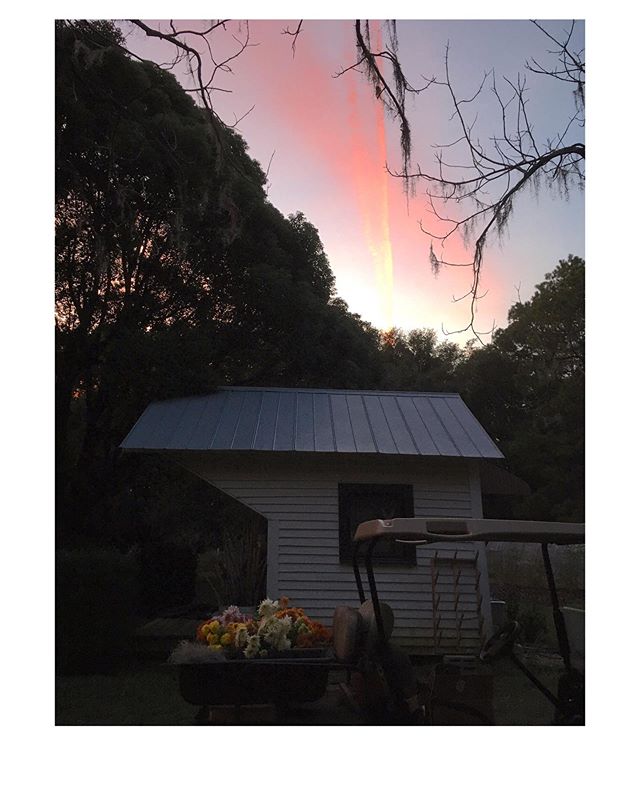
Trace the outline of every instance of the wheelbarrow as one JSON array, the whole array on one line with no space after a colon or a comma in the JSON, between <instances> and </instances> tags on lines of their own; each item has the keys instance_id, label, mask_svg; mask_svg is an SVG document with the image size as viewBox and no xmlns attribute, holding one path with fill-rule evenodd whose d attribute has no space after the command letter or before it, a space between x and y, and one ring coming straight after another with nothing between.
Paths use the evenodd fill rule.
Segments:
<instances>
[{"instance_id":1,"label":"wheelbarrow","mask_svg":"<svg viewBox=\"0 0 640 799\"><path fill-rule=\"evenodd\" d=\"M279 708L292 704L311 702L321 699L327 689L329 671L334 661L332 650L295 649L275 657L248 659L242 657L205 663L182 664L178 666L179 689L184 700L199 707L265 705L273 705Z\"/></svg>"}]
</instances>

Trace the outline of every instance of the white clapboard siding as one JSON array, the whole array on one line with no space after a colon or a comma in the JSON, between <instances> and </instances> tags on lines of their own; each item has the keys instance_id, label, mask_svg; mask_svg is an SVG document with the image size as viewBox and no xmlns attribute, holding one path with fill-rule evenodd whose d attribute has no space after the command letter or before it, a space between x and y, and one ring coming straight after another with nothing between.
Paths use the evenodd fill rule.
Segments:
<instances>
[{"instance_id":1,"label":"white clapboard siding","mask_svg":"<svg viewBox=\"0 0 640 799\"><path fill-rule=\"evenodd\" d=\"M271 592L288 596L292 603L304 607L311 617L330 625L337 605L359 606L359 600L351 566L339 562L338 483L412 483L414 495L415 516L473 516L477 505L472 492L479 489L470 478L469 466L465 463L444 466L427 474L393 473L370 473L361 468L355 471L342 470L340 474L313 474L287 473L285 466L263 479L261 475L230 474L219 468L199 462L197 472L217 487L264 516L269 521L269 583ZM375 567L380 600L390 603L395 615L394 642L417 654L477 652L489 630L484 621L489 618L487 574L474 546L439 545L417 547L417 567ZM367 594L366 572L362 568L362 576Z\"/></svg>"}]
</instances>

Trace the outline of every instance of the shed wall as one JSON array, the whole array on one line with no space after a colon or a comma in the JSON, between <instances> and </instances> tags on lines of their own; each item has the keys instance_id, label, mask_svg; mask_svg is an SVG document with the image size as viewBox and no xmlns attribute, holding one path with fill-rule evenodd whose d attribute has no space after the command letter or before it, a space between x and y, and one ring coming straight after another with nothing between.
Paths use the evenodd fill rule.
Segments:
<instances>
[{"instance_id":1,"label":"shed wall","mask_svg":"<svg viewBox=\"0 0 640 799\"><path fill-rule=\"evenodd\" d=\"M337 469L313 465L293 470L282 462L250 471L238 464L220 464L213 456L186 456L181 462L204 479L266 517L269 524L269 566L267 580L269 592L273 598L284 594L318 620L330 625L336 605L345 604L358 607L359 601L351 566L339 562L338 483L407 483L413 486L415 516L455 516L466 517L481 515L479 478L476 464L462 463L433 464L419 468L398 465L391 471L378 466L346 465ZM417 547L417 566L376 566L376 576L380 598L390 604L395 614L394 642L417 654L477 652L484 637L490 634L490 604L484 549L470 545L445 545Z\"/></svg>"}]
</instances>

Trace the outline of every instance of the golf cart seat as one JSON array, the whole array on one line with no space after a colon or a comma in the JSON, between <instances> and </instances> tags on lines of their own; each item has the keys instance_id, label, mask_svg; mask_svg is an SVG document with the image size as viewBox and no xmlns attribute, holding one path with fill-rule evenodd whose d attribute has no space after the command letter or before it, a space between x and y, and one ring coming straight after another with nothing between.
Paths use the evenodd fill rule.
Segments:
<instances>
[{"instance_id":1,"label":"golf cart seat","mask_svg":"<svg viewBox=\"0 0 640 799\"><path fill-rule=\"evenodd\" d=\"M333 646L336 659L344 663L356 663L364 653L371 654L379 643L380 636L376 622L374 609L371 600L366 600L358 610L348 606L339 606L335 609L333 619ZM387 603L379 603L383 619L384 637L385 643L390 638L394 625L394 613Z\"/></svg>"},{"instance_id":2,"label":"golf cart seat","mask_svg":"<svg viewBox=\"0 0 640 799\"><path fill-rule=\"evenodd\" d=\"M360 652L360 643L362 636L363 620L357 609L347 606L337 606L334 612L332 629L333 641L333 647L336 659L340 662L346 664L352 664L357 662Z\"/></svg>"},{"instance_id":3,"label":"golf cart seat","mask_svg":"<svg viewBox=\"0 0 640 799\"><path fill-rule=\"evenodd\" d=\"M375 616L374 606L371 600L366 600L357 610L346 606L337 607L334 613L333 624L334 651L337 660L347 665L357 665L357 670L361 672L371 693L382 695L384 691L383 686L372 684L380 682L377 674L370 673L367 681L365 674L371 670L371 657L375 654L382 658L388 689L409 712L415 711L419 706L418 695L418 686L413 665L407 654L389 642L394 626L394 615L390 606L383 602L379 603L383 624L384 637L381 639Z\"/></svg>"}]
</instances>

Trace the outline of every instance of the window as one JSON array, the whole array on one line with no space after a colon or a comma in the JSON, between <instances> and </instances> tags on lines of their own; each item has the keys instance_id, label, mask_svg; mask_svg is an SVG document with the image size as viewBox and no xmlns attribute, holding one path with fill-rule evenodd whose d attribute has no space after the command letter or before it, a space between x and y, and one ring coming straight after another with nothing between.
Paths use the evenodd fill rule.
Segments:
<instances>
[{"instance_id":1,"label":"window","mask_svg":"<svg viewBox=\"0 0 640 799\"><path fill-rule=\"evenodd\" d=\"M362 522L374 519L384 519L414 517L413 490L411 485L365 484L340 484L339 490L340 562L351 563L353 548L353 536L358 525ZM376 545L373 562L387 564L416 565L415 547L399 544L393 541L381 541Z\"/></svg>"}]
</instances>

